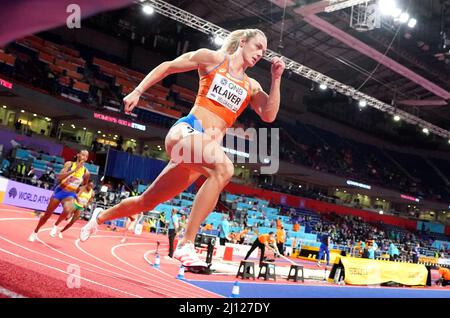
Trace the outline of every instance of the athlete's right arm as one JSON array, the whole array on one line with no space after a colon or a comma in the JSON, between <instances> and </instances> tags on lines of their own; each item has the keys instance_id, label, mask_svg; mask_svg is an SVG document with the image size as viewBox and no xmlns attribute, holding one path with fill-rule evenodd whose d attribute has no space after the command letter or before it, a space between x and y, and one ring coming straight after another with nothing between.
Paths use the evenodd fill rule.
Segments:
<instances>
[{"instance_id":1,"label":"athlete's right arm","mask_svg":"<svg viewBox=\"0 0 450 318\"><path fill-rule=\"evenodd\" d=\"M223 59L223 54L222 52L205 49L199 49L199 50L186 53L171 61L167 61L162 63L152 70L142 81L136 88L135 90L124 98L125 112L130 113L138 103L139 99L143 92L144 92L153 85L159 82L169 75L179 73L191 71L197 69L205 69L210 66L219 64Z\"/></svg>"}]
</instances>

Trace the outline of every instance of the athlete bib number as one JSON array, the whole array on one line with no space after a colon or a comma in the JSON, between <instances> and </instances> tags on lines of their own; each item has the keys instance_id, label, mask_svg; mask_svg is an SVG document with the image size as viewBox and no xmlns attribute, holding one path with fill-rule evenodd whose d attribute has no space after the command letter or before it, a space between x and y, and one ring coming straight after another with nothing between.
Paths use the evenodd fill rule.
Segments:
<instances>
[{"instance_id":1,"label":"athlete bib number","mask_svg":"<svg viewBox=\"0 0 450 318\"><path fill-rule=\"evenodd\" d=\"M238 112L246 98L248 93L246 89L237 84L223 76L219 74L216 74L207 94L208 98L217 102L234 113Z\"/></svg>"},{"instance_id":2,"label":"athlete bib number","mask_svg":"<svg viewBox=\"0 0 450 318\"><path fill-rule=\"evenodd\" d=\"M82 180L78 178L73 176L69 176L69 177L65 182L65 183L68 187L76 189L81 185L82 181Z\"/></svg>"}]
</instances>

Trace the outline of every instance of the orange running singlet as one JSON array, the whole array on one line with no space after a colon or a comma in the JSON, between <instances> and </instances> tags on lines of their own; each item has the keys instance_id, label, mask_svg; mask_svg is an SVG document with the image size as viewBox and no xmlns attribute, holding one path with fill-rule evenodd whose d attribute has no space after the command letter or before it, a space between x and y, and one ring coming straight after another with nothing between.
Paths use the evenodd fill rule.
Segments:
<instances>
[{"instance_id":1,"label":"orange running singlet","mask_svg":"<svg viewBox=\"0 0 450 318\"><path fill-rule=\"evenodd\" d=\"M195 105L205 108L214 113L224 120L230 128L233 125L239 115L243 112L250 102L251 96L251 86L249 77L246 74L240 79L233 77L229 72L230 57L226 55L223 62L208 73L200 76L199 90L196 98Z\"/></svg>"}]
</instances>

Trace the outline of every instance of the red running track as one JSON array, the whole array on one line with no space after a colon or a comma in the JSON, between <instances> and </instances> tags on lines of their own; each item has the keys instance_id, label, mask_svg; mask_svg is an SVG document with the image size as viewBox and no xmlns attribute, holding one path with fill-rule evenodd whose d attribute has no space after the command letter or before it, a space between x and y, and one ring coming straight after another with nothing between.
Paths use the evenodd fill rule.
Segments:
<instances>
[{"instance_id":1,"label":"red running track","mask_svg":"<svg viewBox=\"0 0 450 318\"><path fill-rule=\"evenodd\" d=\"M33 243L26 241L39 220L32 211L0 204L0 297L89 297L162 298L209 298L222 296L205 290L175 278L179 269L179 262L166 258L168 241L166 236L144 233L140 237L130 234L125 243L120 243L123 232L112 232L102 225L96 235L83 243L78 240L79 229L86 223L81 220L65 233L63 239L49 237L49 231L57 216L52 217L40 231L37 240ZM161 269L154 268L148 263L153 261L157 240L161 243L159 249L161 256ZM187 279L197 279L199 275L185 273Z\"/></svg>"}]
</instances>

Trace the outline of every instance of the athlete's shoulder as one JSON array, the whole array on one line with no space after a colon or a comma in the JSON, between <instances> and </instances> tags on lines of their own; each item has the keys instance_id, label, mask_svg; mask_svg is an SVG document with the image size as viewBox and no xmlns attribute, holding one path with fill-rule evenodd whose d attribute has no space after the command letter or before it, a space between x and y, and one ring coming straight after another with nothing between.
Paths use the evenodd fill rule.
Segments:
<instances>
[{"instance_id":1,"label":"athlete's shoulder","mask_svg":"<svg viewBox=\"0 0 450 318\"><path fill-rule=\"evenodd\" d=\"M203 64L217 64L223 61L225 56L224 52L215 50L205 49L207 48L202 48L192 52L191 59L197 60L199 62Z\"/></svg>"}]
</instances>

